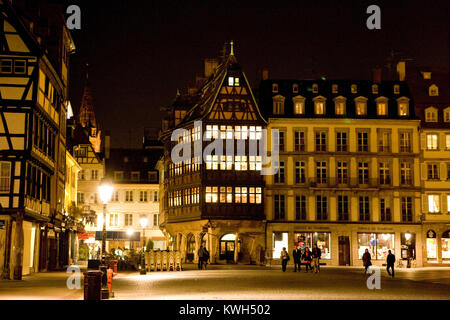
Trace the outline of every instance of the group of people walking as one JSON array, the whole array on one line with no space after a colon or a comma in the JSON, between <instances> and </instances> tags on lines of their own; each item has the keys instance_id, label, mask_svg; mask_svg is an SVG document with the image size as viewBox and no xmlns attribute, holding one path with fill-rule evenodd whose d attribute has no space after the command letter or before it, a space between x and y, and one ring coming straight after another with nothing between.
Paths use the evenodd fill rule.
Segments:
<instances>
[{"instance_id":1,"label":"group of people walking","mask_svg":"<svg viewBox=\"0 0 450 320\"><path fill-rule=\"evenodd\" d=\"M394 254L392 254L391 250L388 250L388 254L386 258L387 271L388 275L392 277L393 278L395 273L394 269L394 265L396 260ZM364 267L365 267L365 274L369 274L368 272L368 268L372 265L371 261L371 257L370 253L368 249L365 249L365 253L364 253L362 258Z\"/></svg>"},{"instance_id":2,"label":"group of people walking","mask_svg":"<svg viewBox=\"0 0 450 320\"><path fill-rule=\"evenodd\" d=\"M208 249L207 251L206 247L200 246L197 253L198 253L198 269L202 270L203 268L203 266L206 270L210 255Z\"/></svg>"},{"instance_id":3,"label":"group of people walking","mask_svg":"<svg viewBox=\"0 0 450 320\"><path fill-rule=\"evenodd\" d=\"M320 266L321 250L315 245L311 252L307 246L303 251L299 245L294 249L292 254L294 263L294 273L301 270L302 259L304 261L305 267L305 272L307 273L309 269L315 273L320 272ZM290 259L290 257L284 246L281 252L282 270L285 273L287 264Z\"/></svg>"}]
</instances>

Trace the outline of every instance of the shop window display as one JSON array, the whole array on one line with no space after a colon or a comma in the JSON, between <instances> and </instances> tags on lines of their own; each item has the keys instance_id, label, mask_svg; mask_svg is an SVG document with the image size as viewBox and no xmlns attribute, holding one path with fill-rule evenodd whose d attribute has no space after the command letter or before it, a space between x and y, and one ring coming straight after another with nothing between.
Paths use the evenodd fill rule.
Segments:
<instances>
[{"instance_id":1,"label":"shop window display","mask_svg":"<svg viewBox=\"0 0 450 320\"><path fill-rule=\"evenodd\" d=\"M358 255L361 260L366 248L371 255L372 260L385 260L387 256L389 250L394 251L394 234L386 233L358 233Z\"/></svg>"},{"instance_id":2,"label":"shop window display","mask_svg":"<svg viewBox=\"0 0 450 320\"><path fill-rule=\"evenodd\" d=\"M427 249L427 259L437 259L437 243L436 234L433 230L429 230L427 233L426 247Z\"/></svg>"},{"instance_id":3,"label":"shop window display","mask_svg":"<svg viewBox=\"0 0 450 320\"><path fill-rule=\"evenodd\" d=\"M285 247L287 251L288 249L288 233L286 232L273 232L273 254L272 258L279 259L281 254L282 248Z\"/></svg>"},{"instance_id":4,"label":"shop window display","mask_svg":"<svg viewBox=\"0 0 450 320\"><path fill-rule=\"evenodd\" d=\"M295 246L299 245L303 251L307 246L311 251L315 243L321 250L321 259L331 259L331 250L330 252L331 244L331 233L323 232L304 232L300 233L295 233L294 236Z\"/></svg>"},{"instance_id":5,"label":"shop window display","mask_svg":"<svg viewBox=\"0 0 450 320\"><path fill-rule=\"evenodd\" d=\"M450 230L444 232L442 236L441 242L442 250L442 259L450 259Z\"/></svg>"}]
</instances>

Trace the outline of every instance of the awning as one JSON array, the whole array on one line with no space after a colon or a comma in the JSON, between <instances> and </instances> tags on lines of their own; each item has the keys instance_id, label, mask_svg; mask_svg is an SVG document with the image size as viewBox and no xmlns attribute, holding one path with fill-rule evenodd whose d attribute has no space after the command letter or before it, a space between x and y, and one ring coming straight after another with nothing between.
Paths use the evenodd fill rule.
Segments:
<instances>
[{"instance_id":1,"label":"awning","mask_svg":"<svg viewBox=\"0 0 450 320\"><path fill-rule=\"evenodd\" d=\"M135 232L130 235L129 236L128 232L122 231L106 231L106 240L113 241L117 240L134 241L140 241L140 232ZM95 239L98 240L102 241L102 231L96 231L95 235Z\"/></svg>"}]
</instances>

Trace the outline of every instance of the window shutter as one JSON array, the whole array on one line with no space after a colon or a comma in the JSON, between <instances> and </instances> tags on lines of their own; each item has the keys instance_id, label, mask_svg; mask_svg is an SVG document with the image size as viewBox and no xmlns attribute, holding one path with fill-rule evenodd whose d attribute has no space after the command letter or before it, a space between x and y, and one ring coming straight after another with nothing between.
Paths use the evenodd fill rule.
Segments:
<instances>
[{"instance_id":1,"label":"window shutter","mask_svg":"<svg viewBox=\"0 0 450 320\"><path fill-rule=\"evenodd\" d=\"M444 181L445 180L448 178L447 175L447 167L446 163L440 163L440 170L439 175L440 173L440 179Z\"/></svg>"},{"instance_id":2,"label":"window shutter","mask_svg":"<svg viewBox=\"0 0 450 320\"><path fill-rule=\"evenodd\" d=\"M427 165L426 163L422 163L421 166L421 179L425 181L426 179L427 181Z\"/></svg>"},{"instance_id":3,"label":"window shutter","mask_svg":"<svg viewBox=\"0 0 450 320\"><path fill-rule=\"evenodd\" d=\"M438 136L439 143L439 147L442 151L446 149L446 138L444 133L440 133Z\"/></svg>"},{"instance_id":4,"label":"window shutter","mask_svg":"<svg viewBox=\"0 0 450 320\"><path fill-rule=\"evenodd\" d=\"M425 150L426 148L426 137L425 133L420 133L420 146L421 150Z\"/></svg>"},{"instance_id":5,"label":"window shutter","mask_svg":"<svg viewBox=\"0 0 450 320\"><path fill-rule=\"evenodd\" d=\"M441 213L446 213L448 212L447 203L447 196L446 194L442 194L441 197Z\"/></svg>"},{"instance_id":6,"label":"window shutter","mask_svg":"<svg viewBox=\"0 0 450 320\"><path fill-rule=\"evenodd\" d=\"M422 195L422 213L427 213L428 211L428 202L427 195Z\"/></svg>"}]
</instances>

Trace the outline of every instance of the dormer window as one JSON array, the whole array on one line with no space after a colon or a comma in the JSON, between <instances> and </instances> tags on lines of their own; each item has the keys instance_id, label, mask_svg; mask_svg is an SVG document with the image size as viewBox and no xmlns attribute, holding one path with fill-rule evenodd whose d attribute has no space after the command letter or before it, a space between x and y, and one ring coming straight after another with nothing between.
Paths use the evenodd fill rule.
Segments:
<instances>
[{"instance_id":1,"label":"dormer window","mask_svg":"<svg viewBox=\"0 0 450 320\"><path fill-rule=\"evenodd\" d=\"M326 100L324 97L320 96L313 99L314 101L314 106L315 114L318 115L324 115L325 113L326 104Z\"/></svg>"},{"instance_id":2,"label":"dormer window","mask_svg":"<svg viewBox=\"0 0 450 320\"><path fill-rule=\"evenodd\" d=\"M228 77L228 86L239 86L239 77Z\"/></svg>"},{"instance_id":3,"label":"dormer window","mask_svg":"<svg viewBox=\"0 0 450 320\"><path fill-rule=\"evenodd\" d=\"M359 97L355 99L356 113L357 116L363 116L367 115L367 98L363 97Z\"/></svg>"},{"instance_id":4,"label":"dormer window","mask_svg":"<svg viewBox=\"0 0 450 320\"><path fill-rule=\"evenodd\" d=\"M423 78L426 79L431 79L431 72L422 72Z\"/></svg>"},{"instance_id":5,"label":"dormer window","mask_svg":"<svg viewBox=\"0 0 450 320\"><path fill-rule=\"evenodd\" d=\"M450 107L448 107L443 111L444 113L444 122L450 122ZM450 179L450 176L447 178Z\"/></svg>"},{"instance_id":6,"label":"dormer window","mask_svg":"<svg viewBox=\"0 0 450 320\"><path fill-rule=\"evenodd\" d=\"M293 84L293 93L298 93L299 91L299 89L298 84Z\"/></svg>"},{"instance_id":7,"label":"dormer window","mask_svg":"<svg viewBox=\"0 0 450 320\"><path fill-rule=\"evenodd\" d=\"M129 160L127 156L126 155L123 159L124 163L128 163Z\"/></svg>"},{"instance_id":8,"label":"dormer window","mask_svg":"<svg viewBox=\"0 0 450 320\"><path fill-rule=\"evenodd\" d=\"M397 98L398 106L398 115L402 117L410 115L409 114L409 99L405 97L403 97L398 99Z\"/></svg>"},{"instance_id":9,"label":"dormer window","mask_svg":"<svg viewBox=\"0 0 450 320\"><path fill-rule=\"evenodd\" d=\"M429 91L429 96L439 96L439 88L434 84L432 84L429 88L428 93Z\"/></svg>"},{"instance_id":10,"label":"dormer window","mask_svg":"<svg viewBox=\"0 0 450 320\"><path fill-rule=\"evenodd\" d=\"M372 94L378 94L378 85L374 84L372 86Z\"/></svg>"},{"instance_id":11,"label":"dormer window","mask_svg":"<svg viewBox=\"0 0 450 320\"><path fill-rule=\"evenodd\" d=\"M273 83L272 86L272 92L274 93L278 93L278 84L277 83Z\"/></svg>"},{"instance_id":12,"label":"dormer window","mask_svg":"<svg viewBox=\"0 0 450 320\"><path fill-rule=\"evenodd\" d=\"M337 84L333 84L332 87L332 93L334 94L338 93L338 85Z\"/></svg>"},{"instance_id":13,"label":"dormer window","mask_svg":"<svg viewBox=\"0 0 450 320\"><path fill-rule=\"evenodd\" d=\"M273 97L273 114L276 115L283 115L284 113L284 103L285 99L283 96L279 95Z\"/></svg>"},{"instance_id":14,"label":"dormer window","mask_svg":"<svg viewBox=\"0 0 450 320\"><path fill-rule=\"evenodd\" d=\"M335 104L335 115L341 116L345 115L346 111L346 98L341 96L340 97L336 97L334 100Z\"/></svg>"},{"instance_id":15,"label":"dormer window","mask_svg":"<svg viewBox=\"0 0 450 320\"><path fill-rule=\"evenodd\" d=\"M425 121L428 122L437 122L437 109L433 107L428 107L430 108L425 109Z\"/></svg>"},{"instance_id":16,"label":"dormer window","mask_svg":"<svg viewBox=\"0 0 450 320\"><path fill-rule=\"evenodd\" d=\"M293 101L294 111L294 115L301 115L305 114L305 98L301 96L297 96L292 99Z\"/></svg>"},{"instance_id":17,"label":"dormer window","mask_svg":"<svg viewBox=\"0 0 450 320\"><path fill-rule=\"evenodd\" d=\"M318 84L313 84L312 87L312 92L314 93L318 93Z\"/></svg>"},{"instance_id":18,"label":"dormer window","mask_svg":"<svg viewBox=\"0 0 450 320\"><path fill-rule=\"evenodd\" d=\"M380 116L387 116L388 114L388 99L384 97L380 97L376 99L377 111L377 115Z\"/></svg>"},{"instance_id":19,"label":"dormer window","mask_svg":"<svg viewBox=\"0 0 450 320\"><path fill-rule=\"evenodd\" d=\"M394 85L394 94L400 94L400 86L398 85Z\"/></svg>"},{"instance_id":20,"label":"dormer window","mask_svg":"<svg viewBox=\"0 0 450 320\"><path fill-rule=\"evenodd\" d=\"M352 84L351 87L351 93L356 94L357 92L357 85L356 84Z\"/></svg>"}]
</instances>

